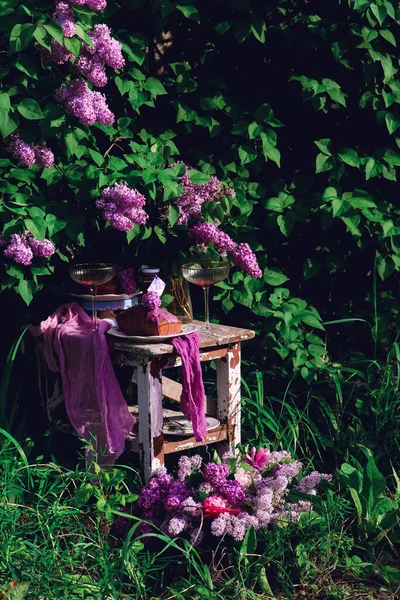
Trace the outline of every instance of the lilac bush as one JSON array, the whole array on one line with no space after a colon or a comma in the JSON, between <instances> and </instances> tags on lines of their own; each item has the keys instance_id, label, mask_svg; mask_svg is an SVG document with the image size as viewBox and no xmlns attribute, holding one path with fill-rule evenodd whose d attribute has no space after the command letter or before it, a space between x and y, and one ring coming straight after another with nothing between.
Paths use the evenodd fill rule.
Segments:
<instances>
[{"instance_id":1,"label":"lilac bush","mask_svg":"<svg viewBox=\"0 0 400 600\"><path fill-rule=\"evenodd\" d=\"M179 460L176 480L161 467L142 489L136 503L143 518L158 527L171 537L182 536L199 544L205 534L211 541L227 536L230 540L241 541L248 529L263 530L279 522L297 522L302 513L310 511L312 507L310 500L291 497L296 490L312 495L321 480L331 481L331 475L315 472L305 477L301 476L302 464L285 451L271 452L267 448L253 449L247 455L227 453L220 464L212 462L203 465L200 456L182 456Z\"/></svg>"},{"instance_id":2,"label":"lilac bush","mask_svg":"<svg viewBox=\"0 0 400 600\"><path fill-rule=\"evenodd\" d=\"M137 224L141 225L146 223L148 216L144 209L146 198L135 189L129 188L125 183L116 183L112 188L108 187L103 189L100 197L96 202L96 207L102 210L103 218L110 222L111 226L122 231L129 231Z\"/></svg>"}]
</instances>

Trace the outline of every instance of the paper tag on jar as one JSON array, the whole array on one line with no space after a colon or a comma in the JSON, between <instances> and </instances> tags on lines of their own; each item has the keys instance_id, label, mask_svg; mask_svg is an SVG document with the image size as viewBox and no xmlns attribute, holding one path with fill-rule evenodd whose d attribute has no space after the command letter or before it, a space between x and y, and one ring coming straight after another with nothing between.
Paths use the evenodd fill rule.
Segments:
<instances>
[{"instance_id":1,"label":"paper tag on jar","mask_svg":"<svg viewBox=\"0 0 400 600\"><path fill-rule=\"evenodd\" d=\"M160 298L163 293L166 286L166 283L161 280L157 275L153 280L151 284L149 286L147 290L149 292L155 292L160 296Z\"/></svg>"}]
</instances>

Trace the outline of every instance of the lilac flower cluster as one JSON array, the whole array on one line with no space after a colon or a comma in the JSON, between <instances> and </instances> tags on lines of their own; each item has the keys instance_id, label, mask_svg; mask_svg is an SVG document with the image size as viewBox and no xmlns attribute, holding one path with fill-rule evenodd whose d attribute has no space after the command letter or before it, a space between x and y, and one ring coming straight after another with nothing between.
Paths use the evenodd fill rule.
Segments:
<instances>
[{"instance_id":1,"label":"lilac flower cluster","mask_svg":"<svg viewBox=\"0 0 400 600\"><path fill-rule=\"evenodd\" d=\"M161 305L161 299L158 293L156 292L151 291L149 292L148 292L142 296L142 301L141 303L143 307L149 310L153 310L159 308Z\"/></svg>"},{"instance_id":2,"label":"lilac flower cluster","mask_svg":"<svg viewBox=\"0 0 400 600\"><path fill-rule=\"evenodd\" d=\"M3 253L5 257L14 261L15 263L27 266L31 264L34 257L43 258L50 258L55 252L55 248L52 242L48 240L41 241L36 239L31 233L26 232L22 234L12 234L9 241L6 242L2 239L1 247L4 247Z\"/></svg>"},{"instance_id":3,"label":"lilac flower cluster","mask_svg":"<svg viewBox=\"0 0 400 600\"><path fill-rule=\"evenodd\" d=\"M43 60L46 62L53 62L59 65L63 64L66 62L74 60L74 55L66 49L66 47L59 43L55 40L52 40L51 45L51 52L42 46L41 45L40 50Z\"/></svg>"},{"instance_id":4,"label":"lilac flower cluster","mask_svg":"<svg viewBox=\"0 0 400 600\"><path fill-rule=\"evenodd\" d=\"M55 0L55 10L52 17L59 22L62 27L63 31L65 37L70 38L75 35L75 30L76 20L71 5L81 5L86 4L91 10L96 11L103 10L107 4L106 0Z\"/></svg>"},{"instance_id":5,"label":"lilac flower cluster","mask_svg":"<svg viewBox=\"0 0 400 600\"><path fill-rule=\"evenodd\" d=\"M104 10L105 9L107 5L107 1L105 0L70 0L70 3L74 5L82 5L87 4L88 8L94 11Z\"/></svg>"},{"instance_id":6,"label":"lilac flower cluster","mask_svg":"<svg viewBox=\"0 0 400 600\"><path fill-rule=\"evenodd\" d=\"M64 36L67 38L72 38L75 34L75 27L76 21L72 10L70 5L68 1L62 0L56 0L55 5L55 10L53 14L53 18L59 22L63 30Z\"/></svg>"},{"instance_id":7,"label":"lilac flower cluster","mask_svg":"<svg viewBox=\"0 0 400 600\"><path fill-rule=\"evenodd\" d=\"M243 243L237 244L225 233L219 230L218 227L208 222L199 222L189 231L189 235L196 243L200 247L206 248L208 244L213 243L220 256L224 257L230 254L234 263L254 278L258 278L262 277L262 272L259 266L255 255L247 243Z\"/></svg>"},{"instance_id":8,"label":"lilac flower cluster","mask_svg":"<svg viewBox=\"0 0 400 600\"><path fill-rule=\"evenodd\" d=\"M191 182L188 172L192 167L185 165L186 170L184 175L180 177L180 183L183 188L183 194L174 200L179 210L179 217L177 223L186 225L190 218L202 219L202 205L206 202L212 201L219 203L222 196L234 198L235 194L234 190L225 185L216 177L212 176L209 182L202 184L196 184ZM180 163L176 163L169 166L172 167Z\"/></svg>"},{"instance_id":9,"label":"lilac flower cluster","mask_svg":"<svg viewBox=\"0 0 400 600\"><path fill-rule=\"evenodd\" d=\"M148 216L143 207L146 201L145 197L135 189L129 188L126 184L120 183L116 183L112 188L108 187L102 190L102 195L96 202L96 207L102 210L103 218L110 222L111 226L119 230L127 232L131 230L135 224L142 224L146 223Z\"/></svg>"},{"instance_id":10,"label":"lilac flower cluster","mask_svg":"<svg viewBox=\"0 0 400 600\"><path fill-rule=\"evenodd\" d=\"M94 87L104 87L107 83L107 77L105 68L105 64L114 69L120 69L125 65L125 61L122 55L122 48L120 43L111 36L111 31L107 25L103 24L97 24L89 35L92 39L94 46L89 46L86 42L83 46L82 52L76 64L76 69L82 71L86 78L93 83Z\"/></svg>"},{"instance_id":11,"label":"lilac flower cluster","mask_svg":"<svg viewBox=\"0 0 400 600\"><path fill-rule=\"evenodd\" d=\"M63 104L67 112L79 118L84 124L93 125L96 121L102 125L110 125L115 121L115 117L108 107L105 96L99 92L92 91L83 80L77 79L69 82L58 90L55 96L56 101Z\"/></svg>"},{"instance_id":12,"label":"lilac flower cluster","mask_svg":"<svg viewBox=\"0 0 400 600\"><path fill-rule=\"evenodd\" d=\"M18 133L9 135L7 148L8 152L23 165L30 166L36 163L44 167L52 167L54 164L54 153L44 144L35 145L33 146L24 142Z\"/></svg>"},{"instance_id":13,"label":"lilac flower cluster","mask_svg":"<svg viewBox=\"0 0 400 600\"><path fill-rule=\"evenodd\" d=\"M203 465L200 455L180 457L178 468L178 480L174 480L164 468L159 470L146 486L142 488L138 501L138 505L145 518L159 527L170 536L183 536L197 544L201 542L203 535L207 535L209 540L229 535L233 540L242 541L247 530L253 526L255 530L264 529L278 521L297 522L302 513L312 510L309 501L288 502L287 497L290 489L298 489L309 494L322 479L331 480L330 475L314 472L298 481L297 486L292 485L297 481L302 465L291 457L290 453L284 451L272 452L264 448L258 449L253 448L246 456L228 454L223 457L222 464L210 463Z\"/></svg>"},{"instance_id":14,"label":"lilac flower cluster","mask_svg":"<svg viewBox=\"0 0 400 600\"><path fill-rule=\"evenodd\" d=\"M134 269L131 267L125 268L119 270L118 274L118 278L120 282L122 293L129 295L133 294L136 290L137 286L136 281L134 275Z\"/></svg>"}]
</instances>

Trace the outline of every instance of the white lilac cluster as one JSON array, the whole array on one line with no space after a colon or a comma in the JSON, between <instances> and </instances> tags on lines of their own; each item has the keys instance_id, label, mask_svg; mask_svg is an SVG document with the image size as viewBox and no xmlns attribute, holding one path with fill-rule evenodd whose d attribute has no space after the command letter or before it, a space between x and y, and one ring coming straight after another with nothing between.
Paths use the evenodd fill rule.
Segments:
<instances>
[{"instance_id":1,"label":"white lilac cluster","mask_svg":"<svg viewBox=\"0 0 400 600\"><path fill-rule=\"evenodd\" d=\"M265 529L277 522L285 521L291 523L298 521L302 513L312 510L309 499L290 501L290 491L295 490L312 495L321 480L331 480L331 475L315 472L305 477L299 477L303 465L291 457L290 453L284 451L270 452L267 448L253 449L246 455L225 454L220 465L212 462L203 465L200 455L180 457L176 480L163 468L156 472L153 478L142 488L138 500L138 506L144 518L163 530L171 537L182 536L199 545L205 535L209 541L226 536L237 541L242 541L247 530L252 526L256 531Z\"/></svg>"},{"instance_id":2,"label":"white lilac cluster","mask_svg":"<svg viewBox=\"0 0 400 600\"><path fill-rule=\"evenodd\" d=\"M109 221L113 228L123 231L128 232L137 224L141 225L146 223L148 216L144 209L146 198L135 189L129 188L125 183L117 183L112 187L103 188L100 198L96 202L96 207L101 210L105 220Z\"/></svg>"},{"instance_id":3,"label":"white lilac cluster","mask_svg":"<svg viewBox=\"0 0 400 600\"><path fill-rule=\"evenodd\" d=\"M15 263L30 266L34 257L41 258L50 258L55 252L55 245L49 240L45 240L41 241L37 239L29 232L26 232L22 234L12 234L7 242L1 236L0 245L3 249L3 253L5 257L14 261Z\"/></svg>"}]
</instances>

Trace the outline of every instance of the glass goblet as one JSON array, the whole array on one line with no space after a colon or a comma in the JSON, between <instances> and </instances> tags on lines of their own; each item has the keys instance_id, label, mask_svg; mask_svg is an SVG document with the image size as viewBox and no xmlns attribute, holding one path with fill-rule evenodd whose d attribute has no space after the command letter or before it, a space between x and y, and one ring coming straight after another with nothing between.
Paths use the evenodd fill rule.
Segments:
<instances>
[{"instance_id":1,"label":"glass goblet","mask_svg":"<svg viewBox=\"0 0 400 600\"><path fill-rule=\"evenodd\" d=\"M203 288L204 293L205 313L205 328L210 329L209 314L209 290L212 285L224 280L228 276L230 268L229 264L221 261L202 261L187 263L182 266L182 273L184 278L190 282Z\"/></svg>"},{"instance_id":2,"label":"glass goblet","mask_svg":"<svg viewBox=\"0 0 400 600\"><path fill-rule=\"evenodd\" d=\"M117 266L109 263L85 263L83 264L70 265L69 270L70 277L76 282L89 288L92 293L92 329L95 330L98 328L97 317L97 307L96 303L97 287L108 282L113 279L117 272Z\"/></svg>"}]
</instances>

